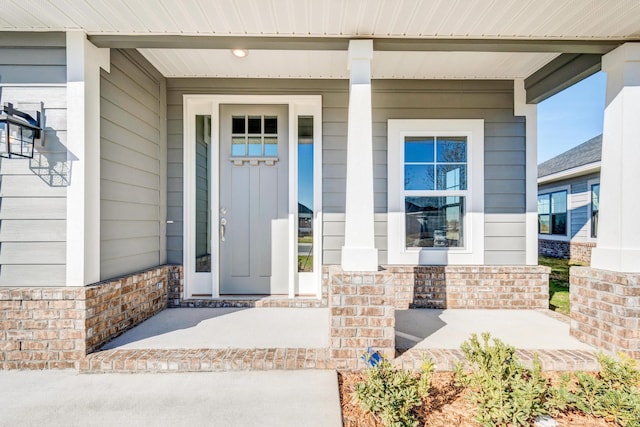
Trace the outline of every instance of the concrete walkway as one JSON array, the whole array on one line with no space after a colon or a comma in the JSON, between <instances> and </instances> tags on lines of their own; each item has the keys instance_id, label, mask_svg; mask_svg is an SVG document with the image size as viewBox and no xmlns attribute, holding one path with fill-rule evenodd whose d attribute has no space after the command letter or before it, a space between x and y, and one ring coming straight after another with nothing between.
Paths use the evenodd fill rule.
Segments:
<instances>
[{"instance_id":1,"label":"concrete walkway","mask_svg":"<svg viewBox=\"0 0 640 427\"><path fill-rule=\"evenodd\" d=\"M341 416L336 372L317 370L313 371L277 371L202 373L82 375L72 371L0 371L0 426L134 426L138 427L187 426L296 426L322 427L341 426Z\"/></svg>"}]
</instances>

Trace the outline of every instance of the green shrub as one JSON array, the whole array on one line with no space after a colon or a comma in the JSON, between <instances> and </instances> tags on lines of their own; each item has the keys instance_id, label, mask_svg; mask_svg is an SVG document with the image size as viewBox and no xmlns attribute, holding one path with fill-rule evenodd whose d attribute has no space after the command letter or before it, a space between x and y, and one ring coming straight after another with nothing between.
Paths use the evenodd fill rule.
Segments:
<instances>
[{"instance_id":1,"label":"green shrub","mask_svg":"<svg viewBox=\"0 0 640 427\"><path fill-rule=\"evenodd\" d=\"M507 345L495 338L491 345L489 333L482 333L482 343L475 334L460 346L473 371L465 373L459 363L455 368L455 379L462 385L469 388L471 400L479 406L476 420L486 426L503 426L507 425L528 426L533 418L555 412L559 397L550 387L548 381L542 376L540 363L535 357L533 370L525 367L515 356L515 348Z\"/></svg>"},{"instance_id":2,"label":"green shrub","mask_svg":"<svg viewBox=\"0 0 640 427\"><path fill-rule=\"evenodd\" d=\"M571 386L565 384L568 406L573 409L612 421L621 426L628 427L640 427L640 390L638 386L640 379L640 372L635 366L635 361L621 354L619 361L600 353L597 358L601 366L601 370L597 377L580 371L575 373L575 384Z\"/></svg>"},{"instance_id":3,"label":"green shrub","mask_svg":"<svg viewBox=\"0 0 640 427\"><path fill-rule=\"evenodd\" d=\"M360 383L356 384L355 395L363 408L381 419L386 427L413 427L418 426L418 422L412 410L423 403L422 399L428 396L434 365L431 361L423 361L420 375L394 367L389 361L383 358L378 364L365 370L365 381Z\"/></svg>"}]
</instances>

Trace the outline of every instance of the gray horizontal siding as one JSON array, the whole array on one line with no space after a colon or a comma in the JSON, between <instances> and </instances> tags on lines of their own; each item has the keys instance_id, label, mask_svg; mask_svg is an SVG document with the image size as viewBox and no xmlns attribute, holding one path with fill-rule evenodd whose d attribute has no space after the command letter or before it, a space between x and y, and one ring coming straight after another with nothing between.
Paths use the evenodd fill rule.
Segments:
<instances>
[{"instance_id":1,"label":"gray horizontal siding","mask_svg":"<svg viewBox=\"0 0 640 427\"><path fill-rule=\"evenodd\" d=\"M485 201L487 211L487 229L500 229L499 219L509 218L501 235L487 234L485 241L485 257L490 264L523 264L525 260L525 118L513 116L513 83L509 81L451 81L377 80L372 84L375 229L376 245L380 252L380 263L387 261L387 238L386 223L387 201L387 120L395 119L485 119ZM168 124L168 218L175 221L167 227L168 262L182 263L182 195L183 94L318 94L323 96L323 208L324 215L323 264L336 264L340 262L340 253L344 240L344 224L348 95L348 81L339 80L167 79Z\"/></svg>"},{"instance_id":2,"label":"gray horizontal siding","mask_svg":"<svg viewBox=\"0 0 640 427\"><path fill-rule=\"evenodd\" d=\"M44 72L39 61L54 58L64 73L64 46L44 49L31 47L4 49L7 38L0 36L0 83L4 84L0 91L0 103L12 102L18 108L29 112L41 105L44 128L43 136L44 146L37 142L33 159L0 159L0 286L64 286L66 281L66 186L69 182L72 165L67 162L66 139L66 87L57 85L40 85L49 81L42 76L32 79L32 75ZM15 74L6 74L7 69L16 70ZM11 85L20 82L20 87ZM33 55L41 55L40 60ZM15 79L16 74L23 78Z\"/></svg>"},{"instance_id":3,"label":"gray horizontal siding","mask_svg":"<svg viewBox=\"0 0 640 427\"><path fill-rule=\"evenodd\" d=\"M66 83L66 37L64 33L24 33L0 32L0 84L42 84L53 83L62 84Z\"/></svg>"},{"instance_id":4,"label":"gray horizontal siding","mask_svg":"<svg viewBox=\"0 0 640 427\"><path fill-rule=\"evenodd\" d=\"M113 50L111 54L111 69L109 73L101 71L101 218L100 274L102 280L156 266L163 262L163 189L162 121L164 92L163 77L137 52Z\"/></svg>"}]
</instances>

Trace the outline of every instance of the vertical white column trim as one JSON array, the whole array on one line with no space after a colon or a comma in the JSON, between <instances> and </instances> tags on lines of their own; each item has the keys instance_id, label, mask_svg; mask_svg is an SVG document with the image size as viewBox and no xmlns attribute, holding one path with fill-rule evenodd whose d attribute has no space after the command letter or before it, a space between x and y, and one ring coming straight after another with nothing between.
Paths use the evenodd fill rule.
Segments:
<instances>
[{"instance_id":1,"label":"vertical white column trim","mask_svg":"<svg viewBox=\"0 0 640 427\"><path fill-rule=\"evenodd\" d=\"M99 49L88 41L83 31L68 31L66 37L67 83L67 159L73 166L73 176L67 188L67 217L66 282L67 286L83 286L100 281L100 68L109 71L110 59L110 49Z\"/></svg>"},{"instance_id":2,"label":"vertical white column trim","mask_svg":"<svg viewBox=\"0 0 640 427\"><path fill-rule=\"evenodd\" d=\"M597 244L592 253L591 264L594 268L618 272L633 273L640 273L640 223L637 218L637 213L640 209L640 199L636 196L640 173L638 166L640 159L640 146L638 142L640 135L640 122L637 115L640 110L640 43L626 43L602 57L602 70L607 73L606 98L604 116L600 185L600 203Z\"/></svg>"},{"instance_id":3,"label":"vertical white column trim","mask_svg":"<svg viewBox=\"0 0 640 427\"><path fill-rule=\"evenodd\" d=\"M514 80L514 115L519 116L525 116L526 122L526 190L526 265L538 265L538 230L537 207L537 196L538 192L537 181L537 104L526 104L526 92L523 79Z\"/></svg>"},{"instance_id":4,"label":"vertical white column trim","mask_svg":"<svg viewBox=\"0 0 640 427\"><path fill-rule=\"evenodd\" d=\"M347 164L345 218L345 243L342 249L341 260L342 268L346 271L378 271L378 252L375 247L374 230L374 198L373 175L372 125L371 82L371 60L373 56L373 40L351 40L349 44L349 58L350 80L347 146Z\"/></svg>"}]
</instances>

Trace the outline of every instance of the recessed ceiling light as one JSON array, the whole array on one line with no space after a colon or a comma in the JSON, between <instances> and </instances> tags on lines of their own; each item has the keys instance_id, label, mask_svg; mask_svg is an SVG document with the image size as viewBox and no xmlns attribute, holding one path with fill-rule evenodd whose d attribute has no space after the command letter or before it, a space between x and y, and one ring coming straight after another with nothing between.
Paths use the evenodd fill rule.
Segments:
<instances>
[{"instance_id":1,"label":"recessed ceiling light","mask_svg":"<svg viewBox=\"0 0 640 427\"><path fill-rule=\"evenodd\" d=\"M231 52L233 55L239 58L243 58L247 56L249 52L245 49L232 49Z\"/></svg>"}]
</instances>

